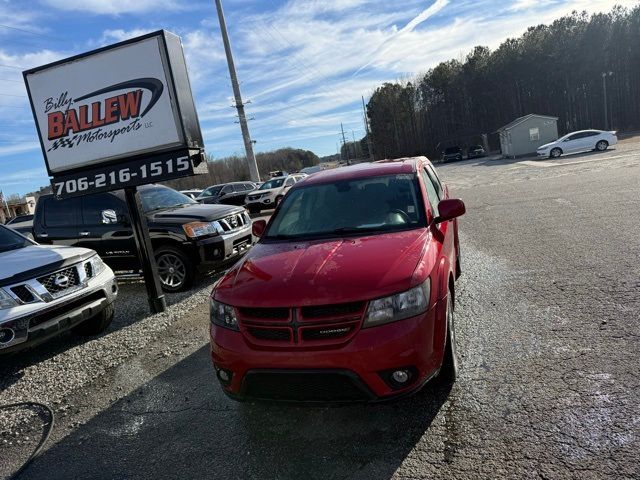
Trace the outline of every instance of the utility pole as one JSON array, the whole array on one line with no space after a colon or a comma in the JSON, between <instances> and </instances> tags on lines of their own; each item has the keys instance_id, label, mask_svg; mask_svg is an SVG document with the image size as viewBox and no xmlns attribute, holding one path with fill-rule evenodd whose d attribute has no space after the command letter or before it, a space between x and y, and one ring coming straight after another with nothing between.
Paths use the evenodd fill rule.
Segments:
<instances>
[{"instance_id":1,"label":"utility pole","mask_svg":"<svg viewBox=\"0 0 640 480\"><path fill-rule=\"evenodd\" d=\"M367 142L367 143L370 159L371 162L375 161L375 157L374 157L369 126L364 97L365 96L362 96L362 100L364 119Z\"/></svg>"},{"instance_id":2,"label":"utility pole","mask_svg":"<svg viewBox=\"0 0 640 480\"><path fill-rule=\"evenodd\" d=\"M235 106L238 112L238 116L243 138L251 180L254 182L259 182L260 178L256 161L253 149L253 145L249 131L243 103L234 63L223 10L221 0L215 0L225 51L233 90L235 99Z\"/></svg>"},{"instance_id":3,"label":"utility pole","mask_svg":"<svg viewBox=\"0 0 640 480\"><path fill-rule=\"evenodd\" d=\"M341 128L343 143L345 150L347 159L346 157L347 162L348 161L350 160L349 153L349 148L348 150L346 139L344 130L342 122L341 123Z\"/></svg>"},{"instance_id":4,"label":"utility pole","mask_svg":"<svg viewBox=\"0 0 640 480\"><path fill-rule=\"evenodd\" d=\"M606 80L607 76L612 76L614 72L610 71L608 72L604 72L601 74L603 82L603 90L604 96L603 94L604 102L604 130L608 130L609 126L608 125L608 108L607 95Z\"/></svg>"}]
</instances>

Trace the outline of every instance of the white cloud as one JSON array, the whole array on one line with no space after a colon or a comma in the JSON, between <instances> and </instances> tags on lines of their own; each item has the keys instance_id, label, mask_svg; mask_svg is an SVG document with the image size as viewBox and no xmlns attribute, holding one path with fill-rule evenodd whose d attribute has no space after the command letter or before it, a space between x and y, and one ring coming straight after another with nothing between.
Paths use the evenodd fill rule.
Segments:
<instances>
[{"instance_id":1,"label":"white cloud","mask_svg":"<svg viewBox=\"0 0 640 480\"><path fill-rule=\"evenodd\" d=\"M128 13L140 13L150 11L165 10L176 10L181 9L181 2L174 0L43 0L43 2L56 9L70 11L81 11L96 14L103 14L116 15Z\"/></svg>"}]
</instances>

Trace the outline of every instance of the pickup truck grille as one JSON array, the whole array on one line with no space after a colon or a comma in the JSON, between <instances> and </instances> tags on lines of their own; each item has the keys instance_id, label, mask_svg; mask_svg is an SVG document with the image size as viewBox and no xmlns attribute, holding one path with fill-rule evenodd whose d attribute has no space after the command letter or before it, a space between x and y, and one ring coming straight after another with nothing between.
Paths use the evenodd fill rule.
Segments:
<instances>
[{"instance_id":1,"label":"pickup truck grille","mask_svg":"<svg viewBox=\"0 0 640 480\"><path fill-rule=\"evenodd\" d=\"M224 232L225 233L231 232L245 227L250 221L250 219L246 213L241 213L239 214L235 214L224 218L218 221Z\"/></svg>"},{"instance_id":2,"label":"pickup truck grille","mask_svg":"<svg viewBox=\"0 0 640 480\"><path fill-rule=\"evenodd\" d=\"M51 294L53 298L58 298L77 290L83 286L80 285L79 276L76 267L70 267L63 270L41 277L37 279L46 289Z\"/></svg>"},{"instance_id":3,"label":"pickup truck grille","mask_svg":"<svg viewBox=\"0 0 640 480\"><path fill-rule=\"evenodd\" d=\"M367 302L354 302L352 303L294 308L253 308L241 307L237 309L238 319L243 333L249 341L257 345L286 348L301 348L319 345L323 346L344 343L354 336L360 328Z\"/></svg>"}]
</instances>

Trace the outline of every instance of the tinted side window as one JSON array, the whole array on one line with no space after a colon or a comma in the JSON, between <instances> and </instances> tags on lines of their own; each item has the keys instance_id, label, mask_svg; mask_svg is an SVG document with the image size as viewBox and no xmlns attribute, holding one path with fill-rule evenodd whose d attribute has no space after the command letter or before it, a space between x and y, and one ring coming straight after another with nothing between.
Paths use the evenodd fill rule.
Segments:
<instances>
[{"instance_id":1,"label":"tinted side window","mask_svg":"<svg viewBox=\"0 0 640 480\"><path fill-rule=\"evenodd\" d=\"M52 197L45 199L44 208L44 224L49 227L76 226L81 223L80 212L81 199L78 197L62 200L57 200Z\"/></svg>"},{"instance_id":2,"label":"tinted side window","mask_svg":"<svg viewBox=\"0 0 640 480\"><path fill-rule=\"evenodd\" d=\"M587 137L590 137L598 135L600 133L593 131L589 131L591 132L586 132L584 135L585 139Z\"/></svg>"},{"instance_id":3,"label":"tinted side window","mask_svg":"<svg viewBox=\"0 0 640 480\"><path fill-rule=\"evenodd\" d=\"M233 193L234 189L233 190L233 185L226 185L221 191L221 193L230 194L228 193Z\"/></svg>"},{"instance_id":4,"label":"tinted side window","mask_svg":"<svg viewBox=\"0 0 640 480\"><path fill-rule=\"evenodd\" d=\"M433 216L437 217L439 214L437 207L439 200L436 189L430 178L427 173L427 172L424 168L420 170L423 181L426 189L429 202Z\"/></svg>"},{"instance_id":5,"label":"tinted side window","mask_svg":"<svg viewBox=\"0 0 640 480\"><path fill-rule=\"evenodd\" d=\"M122 215L126 213L123 203L113 195L109 194L96 194L82 197L82 213L83 223L86 225L102 225L102 210L114 210L117 216Z\"/></svg>"},{"instance_id":6,"label":"tinted side window","mask_svg":"<svg viewBox=\"0 0 640 480\"><path fill-rule=\"evenodd\" d=\"M436 189L438 198L441 201L444 196L444 190L441 183L439 178L431 165L427 165L425 166L427 173Z\"/></svg>"}]
</instances>

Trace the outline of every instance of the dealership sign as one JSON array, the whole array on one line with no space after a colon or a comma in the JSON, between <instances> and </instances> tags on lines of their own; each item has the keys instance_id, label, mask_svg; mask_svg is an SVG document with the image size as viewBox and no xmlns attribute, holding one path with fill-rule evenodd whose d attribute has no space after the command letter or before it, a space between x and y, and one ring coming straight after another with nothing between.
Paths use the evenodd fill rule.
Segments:
<instances>
[{"instance_id":1,"label":"dealership sign","mask_svg":"<svg viewBox=\"0 0 640 480\"><path fill-rule=\"evenodd\" d=\"M165 31L159 31L24 72L24 76L48 172L57 196L69 196L116 189L193 174L203 159L203 143L179 37ZM157 164L161 157L164 167L161 174L151 175L151 164L155 165L153 172L159 172ZM166 163L170 158L181 159L179 163Z\"/></svg>"}]
</instances>

